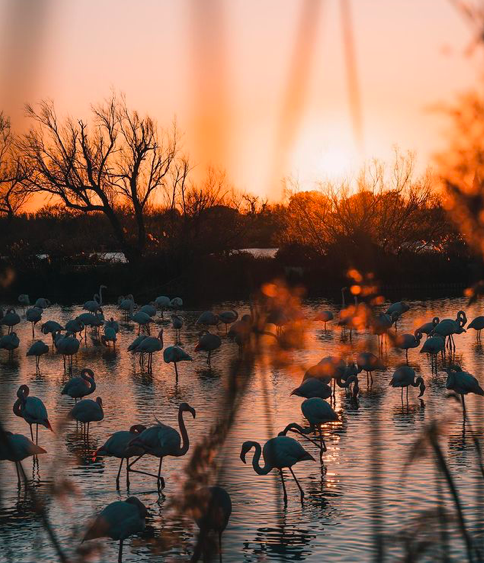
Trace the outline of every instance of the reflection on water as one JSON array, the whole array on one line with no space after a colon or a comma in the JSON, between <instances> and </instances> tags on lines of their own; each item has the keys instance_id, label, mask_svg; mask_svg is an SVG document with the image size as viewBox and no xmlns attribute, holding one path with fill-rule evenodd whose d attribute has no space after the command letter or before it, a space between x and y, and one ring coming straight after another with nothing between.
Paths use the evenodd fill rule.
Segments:
<instances>
[{"instance_id":1,"label":"reflection on water","mask_svg":"<svg viewBox=\"0 0 484 563\"><path fill-rule=\"evenodd\" d=\"M435 370L428 358L415 349L409 351L410 364L425 380L427 388L423 399L417 399L418 389L410 388L409 401L388 384L396 365L405 361L405 354L388 346L382 349L383 371L373 372L374 385L368 390L363 376L362 393L357 403L338 388L335 407L342 421L323 430L328 449L323 471L318 462L297 464L296 473L307 495L302 506L294 480L287 478L289 502L286 510L281 504L278 475L260 476L240 461L240 444L249 439L263 443L270 437L265 405L270 405L270 426L277 432L291 422L304 423L300 408L302 399L289 395L308 368L325 356L337 353L342 345L339 330L330 323L325 331L322 324L312 326L305 349L287 353L286 361L272 367L256 363L253 377L224 450L223 484L233 497L233 514L223 539L224 562L289 561L370 561L373 557L375 528L382 535L385 552L390 558L402 557L415 537L419 513L435 519L437 502L445 487L431 460L425 456L403 472L411 447L426 424L436 416L446 421L442 446L459 489L467 521L472 531L482 527L484 515L482 508L483 486L475 484L479 469L471 428L463 423L460 404L448 396L440 357ZM74 361L74 372L89 366L96 374L97 389L93 397L103 397L105 419L92 425L87 439L75 422L65 422L74 401L59 393L67 378L61 356L51 353L41 359L41 372L36 372L34 358L25 358L25 351L32 341L30 324L23 322L17 331L22 345L12 358L0 351L0 409L8 430L28 434L28 425L11 412L19 384L29 384L31 395L44 399L56 434L40 428L38 441L49 452L37 461L28 458L23 465L39 496L48 502L53 486L66 489L48 508L49 516L69 554L73 555L91 515L111 502L128 496L123 472L119 493L114 486L120 461L115 458L93 459L93 454L111 433L138 424L151 425L157 419L176 427L179 402L187 402L197 409L197 419L186 419L191 443L207 433L217 414L226 407L220 399L226 387L228 367L238 356L238 347L227 339L221 327L222 348L214 354L210 370L205 355L194 352L198 331L195 322L198 312L186 312L181 345L195 360L181 365L178 384L172 366L164 363L161 354L155 355L153 373L148 375L126 348L136 335L135 326L123 322L115 351L104 348L97 339L88 337ZM129 494L138 496L150 511L147 534L126 543L125 561L160 561L160 554L151 544L148 537L163 538L165 553L177 560L188 560L196 534L188 518L170 516L170 500L180 487L187 458L165 458L162 469L167 485L163 496L158 500L155 480L140 474L132 474ZM56 559L31 500L18 487L13 464L0 463L0 554L7 561L52 561ZM435 315L452 318L466 305L463 300L411 301L412 308L399 323L399 332L410 332ZM471 331L456 337L457 350L454 361L483 381L484 351ZM482 397L470 396L466 402L473 432L482 438L484 422L484 403ZM465 551L452 516L448 524L447 539L457 562ZM53 307L44 312L44 318L65 322L79 313L79 308ZM100 561L114 560L118 551L115 542L101 542ZM376 469L380 474L378 501L385 511L375 513L375 498L371 493ZM313 318L317 307L337 311L331 304L314 302L305 306L306 318ZM157 472L157 460L146 456L137 465L141 471ZM369 350L367 336L355 335L352 342L353 350ZM176 337L169 323L164 322L165 346L174 343ZM378 428L379 455L373 455L371 428ZM118 309L107 306L104 316L122 319ZM315 446L305 441L304 447L319 459ZM244 314L248 307L225 303L221 310L235 306ZM480 314L476 306L467 311L469 319ZM428 554L428 561L437 557L437 552ZM448 498L445 507L453 514ZM52 339L43 337L50 347Z\"/></svg>"}]
</instances>

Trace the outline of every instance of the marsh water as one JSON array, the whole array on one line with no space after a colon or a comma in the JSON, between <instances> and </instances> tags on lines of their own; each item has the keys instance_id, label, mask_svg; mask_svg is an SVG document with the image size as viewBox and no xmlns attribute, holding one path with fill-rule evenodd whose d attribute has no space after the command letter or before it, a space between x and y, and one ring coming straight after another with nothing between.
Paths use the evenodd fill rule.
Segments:
<instances>
[{"instance_id":1,"label":"marsh water","mask_svg":"<svg viewBox=\"0 0 484 563\"><path fill-rule=\"evenodd\" d=\"M277 473L259 477L249 464L240 461L240 445L246 440L265 441L291 422L304 423L300 408L302 399L289 394L298 385L306 369L325 356L342 351L341 330L329 323L326 331L320 322L308 327L305 349L288 352L284 362L257 361L234 426L222 451L223 461L221 483L232 494L233 514L223 537L223 560L227 562L290 561L319 561L344 562L400 559L409 541L427 540L432 544L423 560L437 561L443 549L449 549L449 561L463 561L465 554L452 503L430 453L421 445L418 458L406 467L412 447L432 419L445 421L441 444L463 506L466 524L483 552L484 538L479 534L484 528L483 489L471 430L482 439L484 397L470 395L466 401L470 423L464 427L460 405L448 397L441 360L434 371L427 356L414 349L409 352L409 362L425 380L427 388L423 400L417 399L418 389L410 388L408 404L401 401L400 391L388 385L396 365L405 361L405 353L388 348L384 352L385 370L375 373L373 387L368 390L363 377L358 404L346 397L343 390L337 389L335 407L342 421L325 428L325 470L321 472L316 448L308 442L303 445L318 461L298 463L294 468L307 497L302 505L294 481L287 477L289 503L284 509ZM145 374L127 348L138 332L134 324L123 322L114 353L89 337L74 360L73 374L88 366L96 373L97 389L91 398L103 397L105 419L92 425L87 444L74 422L63 423L74 401L59 393L69 374L64 371L62 357L51 352L41 359L41 373L36 373L35 360L24 355L32 340L31 325L24 320L16 329L22 343L10 360L6 351L0 351L0 413L8 430L29 435L28 425L11 411L19 384L29 384L31 395L43 398L56 434L41 428L38 441L49 453L40 457L38 466L30 457L23 464L39 496L46 499L48 516L69 557L73 558L89 519L109 503L135 494L148 508L150 533L155 539L173 532L176 543L160 550L147 538L132 538L125 543L124 561L189 561L196 533L188 517L172 517L171 501L184 481L184 468L190 456L165 459L163 473L167 484L162 497L158 498L154 480L139 474L132 475L129 495L122 476L120 492L114 486L119 464L115 458L93 459L93 452L114 432L138 423L151 425L156 418L177 428L178 405L185 400L196 409L197 419L185 418L192 445L209 431L218 414L228 406L221 400L227 381L228 367L238 354L238 347L219 330L223 342L208 368L205 354L194 353L199 328L195 326L198 311L184 311L185 324L181 336L182 346L195 360L180 365L177 385L172 365L165 364L161 354L155 354L153 375ZM18 488L14 464L0 462L0 561L56 561L55 553L29 498ZM469 320L482 313L477 305L467 308L464 299L410 301L411 310L401 319L397 330L408 333L433 317L454 318L458 309L466 309ZM472 329L456 338L457 351L454 361L476 376L483 385L484 351ZM81 312L81 307L53 307L44 312L43 320L54 319L63 324ZM445 537L441 537L435 515L440 489L449 515ZM90 560L117 561L117 543L102 539L103 552ZM322 301L303 304L307 320L322 308L338 311L338 306ZM354 351L376 345L376 338L361 333L352 339ZM138 463L142 470L157 472L157 459L147 457ZM219 311L234 307L241 313L248 312L246 303L225 303L213 309ZM174 332L169 323L163 323L165 346L174 342ZM105 317L122 319L122 313L114 306L104 307ZM50 336L42 336L38 327L35 335L51 345ZM57 494L52 499L53 484Z\"/></svg>"}]
</instances>

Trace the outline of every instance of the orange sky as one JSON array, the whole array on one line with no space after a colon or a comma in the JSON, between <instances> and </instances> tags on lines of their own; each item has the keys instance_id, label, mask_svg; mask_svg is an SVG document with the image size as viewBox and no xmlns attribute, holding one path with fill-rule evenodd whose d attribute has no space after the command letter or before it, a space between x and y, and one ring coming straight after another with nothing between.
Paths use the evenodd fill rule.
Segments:
<instances>
[{"instance_id":1,"label":"orange sky","mask_svg":"<svg viewBox=\"0 0 484 563\"><path fill-rule=\"evenodd\" d=\"M185 135L185 146L201 169L208 162L225 166L233 183L240 188L275 197L281 192L274 178L274 166L282 174L292 173L308 184L316 178L339 173L348 167L348 160L358 161L351 125L339 0L95 0L68 2L64 0L0 0L0 17L5 27L0 35L2 75L1 105L13 118L14 126L21 127L22 104L48 97L55 99L59 113L87 116L89 104L107 96L112 88L125 92L130 106L157 117L161 124L169 124L175 114ZM451 99L456 92L475 86L480 72L478 55L466 58L463 53L472 39L468 28L447 0L351 0L362 108L365 156L389 158L393 145L417 151L420 165L424 166L442 142L442 119L427 110L432 104Z\"/></svg>"}]
</instances>

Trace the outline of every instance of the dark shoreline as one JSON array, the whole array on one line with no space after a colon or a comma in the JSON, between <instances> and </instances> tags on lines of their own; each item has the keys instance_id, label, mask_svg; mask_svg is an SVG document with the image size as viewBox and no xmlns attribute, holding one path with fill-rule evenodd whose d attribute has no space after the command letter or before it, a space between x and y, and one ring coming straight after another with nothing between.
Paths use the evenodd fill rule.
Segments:
<instances>
[{"instance_id":1,"label":"dark shoreline","mask_svg":"<svg viewBox=\"0 0 484 563\"><path fill-rule=\"evenodd\" d=\"M301 269L285 267L278 259L266 259L243 256L237 256L224 259L208 259L190 267L178 275L170 276L161 263L152 262L134 269L126 264L102 264L96 265L48 264L35 268L3 266L0 271L2 290L1 303L17 304L18 294L27 293L32 301L41 296L61 305L81 303L91 298L101 284L106 285L105 298L106 303L116 303L119 296L132 293L137 303L143 304L155 299L159 295L180 296L187 307L207 308L222 301L246 301L265 283L279 279L291 286L304 288L303 294L305 299L327 298L337 304L341 302L341 287L348 285L348 280L342 275L328 279L326 268L314 267ZM416 275L407 275L405 284L396 279L378 284L380 294L392 301L407 299L426 299L463 296L464 292L472 283L469 275L462 275L447 283L439 283L420 273Z\"/></svg>"}]
</instances>

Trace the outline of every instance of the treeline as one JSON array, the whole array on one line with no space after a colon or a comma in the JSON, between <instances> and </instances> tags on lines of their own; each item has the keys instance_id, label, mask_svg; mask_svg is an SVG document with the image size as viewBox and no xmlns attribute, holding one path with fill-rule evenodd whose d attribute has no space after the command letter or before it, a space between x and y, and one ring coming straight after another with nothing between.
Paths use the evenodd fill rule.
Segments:
<instances>
[{"instance_id":1,"label":"treeline","mask_svg":"<svg viewBox=\"0 0 484 563\"><path fill-rule=\"evenodd\" d=\"M469 284L480 272L480 262L475 260L446 207L445 196L430 173L416 174L413 155L395 153L394 161L386 165L374 160L362 170L355 182L321 183L307 190L288 179L283 203L274 204L235 189L222 171L211 169L195 178L189 157L183 152L176 124L164 131L154 120L128 108L124 99L115 96L93 109L90 121L58 118L52 103L42 103L38 109L26 108L33 127L21 137L14 135L5 116L0 117L0 250L3 278L10 280L10 286L44 281L47 289L75 286L84 277L96 286L98 276L112 276L123 294L133 284L141 289L162 284L182 284L192 295L198 285L221 296L220 286L225 285L231 295L246 297L251 287L272 276L286 276L305 284L312 292L340 285L350 267L371 274L382 283ZM232 254L234 250L253 247L278 247L275 262ZM129 264L99 268L100 253L122 251ZM35 213L25 213L26 202L36 194L49 199L49 204Z\"/></svg>"}]
</instances>

